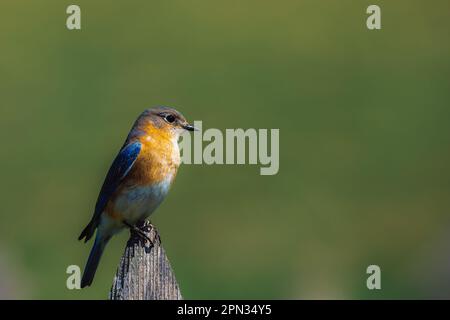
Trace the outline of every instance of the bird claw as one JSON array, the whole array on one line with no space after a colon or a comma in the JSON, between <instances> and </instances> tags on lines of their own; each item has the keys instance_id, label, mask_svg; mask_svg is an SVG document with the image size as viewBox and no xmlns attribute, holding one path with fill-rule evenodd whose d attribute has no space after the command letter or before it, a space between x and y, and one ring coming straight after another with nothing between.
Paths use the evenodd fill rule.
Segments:
<instances>
[{"instance_id":1,"label":"bird claw","mask_svg":"<svg viewBox=\"0 0 450 320\"><path fill-rule=\"evenodd\" d=\"M144 223L140 229L137 225L132 225L126 222L123 223L129 228L131 233L137 235L141 239L144 241L144 245L148 240L148 242L152 248L155 244L155 240L161 243L161 239L158 232L156 228L153 224L149 223ZM154 236L155 235L153 240L146 234L149 234L153 228L154 232ZM141 230L145 228L145 231Z\"/></svg>"}]
</instances>

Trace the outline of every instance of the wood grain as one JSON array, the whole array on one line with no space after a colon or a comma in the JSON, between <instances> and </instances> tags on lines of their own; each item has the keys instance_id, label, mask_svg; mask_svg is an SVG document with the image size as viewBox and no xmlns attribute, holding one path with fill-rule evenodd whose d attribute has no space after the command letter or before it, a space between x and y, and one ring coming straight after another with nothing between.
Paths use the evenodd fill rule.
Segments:
<instances>
[{"instance_id":1,"label":"wood grain","mask_svg":"<svg viewBox=\"0 0 450 320\"><path fill-rule=\"evenodd\" d=\"M131 232L129 239L115 276L109 296L110 300L181 300L182 296L172 268L163 248L156 228L146 221L136 226L141 230L152 240L153 245L134 232Z\"/></svg>"}]
</instances>

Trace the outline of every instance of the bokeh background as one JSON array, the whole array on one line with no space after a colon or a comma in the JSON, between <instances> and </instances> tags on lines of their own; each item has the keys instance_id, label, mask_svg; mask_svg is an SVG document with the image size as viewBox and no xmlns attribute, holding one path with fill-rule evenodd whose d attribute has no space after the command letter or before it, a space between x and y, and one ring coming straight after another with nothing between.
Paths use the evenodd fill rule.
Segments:
<instances>
[{"instance_id":1,"label":"bokeh background","mask_svg":"<svg viewBox=\"0 0 450 320\"><path fill-rule=\"evenodd\" d=\"M274 176L260 176L258 165L183 165L171 193L152 219L158 227L185 298L273 298L306 299L450 298L450 3L446 0L359 1L311 0L285 1L238 0L104 1L25 1L1 0L0 5L0 128L2 143L0 162L0 298L79 299L106 299L129 233L124 232L110 242L91 288L71 291L66 288L66 266L76 264L83 268L92 243L82 244L76 237L89 220L105 173L137 115L145 108L158 105L176 106L189 120L203 120L203 128L280 128L280 172ZM82 9L82 31L68 31L65 26L67 5L75 3ZM369 291L366 287L366 268L373 263L382 267L382 290ZM367 5L378 4L382 11L382 31L369 31L366 27Z\"/></svg>"}]
</instances>

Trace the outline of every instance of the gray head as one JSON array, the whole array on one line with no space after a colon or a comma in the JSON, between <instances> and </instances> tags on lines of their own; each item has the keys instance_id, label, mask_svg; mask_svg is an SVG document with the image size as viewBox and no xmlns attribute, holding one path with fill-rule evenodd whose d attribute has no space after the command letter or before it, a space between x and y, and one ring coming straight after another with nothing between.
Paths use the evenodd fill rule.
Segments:
<instances>
[{"instance_id":1,"label":"gray head","mask_svg":"<svg viewBox=\"0 0 450 320\"><path fill-rule=\"evenodd\" d=\"M131 132L130 131L131 136L146 134L167 136L178 139L179 135L186 131L194 131L197 129L188 123L184 116L179 112L173 108L163 106L159 107L146 109L138 118L135 123Z\"/></svg>"},{"instance_id":2,"label":"gray head","mask_svg":"<svg viewBox=\"0 0 450 320\"><path fill-rule=\"evenodd\" d=\"M169 129L171 127L175 129L182 129L190 131L194 131L196 129L191 125L190 125L182 114L173 108L164 106L159 107L147 109L143 112L141 116L148 117L151 119L156 127Z\"/></svg>"}]
</instances>

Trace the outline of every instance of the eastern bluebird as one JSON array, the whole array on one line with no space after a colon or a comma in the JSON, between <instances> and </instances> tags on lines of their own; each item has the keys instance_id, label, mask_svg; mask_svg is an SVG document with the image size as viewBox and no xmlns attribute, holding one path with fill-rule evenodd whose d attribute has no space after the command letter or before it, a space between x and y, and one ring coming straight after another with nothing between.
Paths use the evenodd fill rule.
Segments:
<instances>
[{"instance_id":1,"label":"eastern bluebird","mask_svg":"<svg viewBox=\"0 0 450 320\"><path fill-rule=\"evenodd\" d=\"M158 107L144 111L135 122L118 154L112 164L107 174L99 194L92 219L79 236L79 240L84 238L85 242L89 240L97 229L96 237L87 262L81 282L81 287L89 286L92 282L103 251L110 238L125 227L136 229L135 225L148 217L160 204L166 196L175 177L180 163L180 154L178 144L178 139L181 133L186 130L191 131L195 130L177 110L167 107Z\"/></svg>"}]
</instances>

